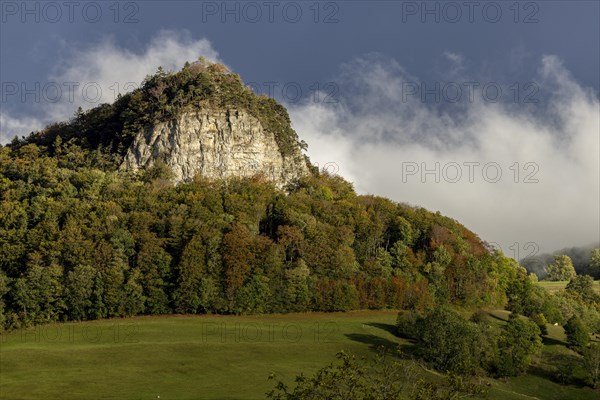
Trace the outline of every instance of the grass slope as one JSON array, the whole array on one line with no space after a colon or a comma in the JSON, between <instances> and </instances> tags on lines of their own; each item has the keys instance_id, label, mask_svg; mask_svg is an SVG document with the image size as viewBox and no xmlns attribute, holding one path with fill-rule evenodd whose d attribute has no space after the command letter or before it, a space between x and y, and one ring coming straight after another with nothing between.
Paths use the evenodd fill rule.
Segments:
<instances>
[{"instance_id":1,"label":"grass slope","mask_svg":"<svg viewBox=\"0 0 600 400\"><path fill-rule=\"evenodd\" d=\"M376 345L392 346L409 344L391 334L396 316L394 311L362 311L330 314L320 313L257 316L180 316L146 317L48 325L10 333L0 336L0 399L157 399L253 399L261 399L274 383L266 379L271 371L289 382L300 372L311 373L333 361L337 352L343 349L358 355L371 355ZM493 382L489 399L597 399L599 392L551 383L541 363L539 368L530 375L502 382ZM561 332L553 331L544 352L567 351L562 344ZM496 312L499 323L507 317L506 313Z\"/></svg>"},{"instance_id":2,"label":"grass slope","mask_svg":"<svg viewBox=\"0 0 600 400\"><path fill-rule=\"evenodd\" d=\"M540 281L539 284L552 294L553 294L561 290L566 289L565 288L569 282L570 281ZM600 294L600 281L594 281L594 290L598 293Z\"/></svg>"}]
</instances>

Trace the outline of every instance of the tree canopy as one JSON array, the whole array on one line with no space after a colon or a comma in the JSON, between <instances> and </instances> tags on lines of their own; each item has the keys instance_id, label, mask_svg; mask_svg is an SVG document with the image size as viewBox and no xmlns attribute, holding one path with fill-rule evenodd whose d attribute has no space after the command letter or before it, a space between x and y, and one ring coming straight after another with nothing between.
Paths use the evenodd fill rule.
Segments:
<instances>
[{"instance_id":1,"label":"tree canopy","mask_svg":"<svg viewBox=\"0 0 600 400\"><path fill-rule=\"evenodd\" d=\"M198 177L192 182L175 186L167 180L159 165L139 175L93 167L101 154L64 141L54 153L36 144L0 148L0 287L2 319L6 328L56 320L80 320L137 314L184 313L260 313L317 310L331 311L388 307L421 310L436 304L477 305L504 305L508 290L518 278L517 266L497 252L490 250L478 237L452 218L375 196L358 196L349 182L323 172L308 176L284 193L258 177L214 182Z\"/></svg>"}]
</instances>

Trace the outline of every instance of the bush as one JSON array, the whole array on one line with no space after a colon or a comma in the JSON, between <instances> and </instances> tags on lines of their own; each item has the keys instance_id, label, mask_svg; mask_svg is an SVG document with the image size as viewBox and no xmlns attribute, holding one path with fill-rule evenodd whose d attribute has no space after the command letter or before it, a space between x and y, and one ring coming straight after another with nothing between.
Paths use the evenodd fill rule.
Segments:
<instances>
[{"instance_id":1,"label":"bush","mask_svg":"<svg viewBox=\"0 0 600 400\"><path fill-rule=\"evenodd\" d=\"M543 313L537 313L532 315L530 319L537 325L540 330L542 335L548 335L547 324L548 323Z\"/></svg>"},{"instance_id":2,"label":"bush","mask_svg":"<svg viewBox=\"0 0 600 400\"><path fill-rule=\"evenodd\" d=\"M588 348L584 350L584 366L588 374L588 382L593 388L597 388L600 384L600 344L594 343Z\"/></svg>"},{"instance_id":3,"label":"bush","mask_svg":"<svg viewBox=\"0 0 600 400\"><path fill-rule=\"evenodd\" d=\"M599 301L599 296L595 293L593 288L594 282L592 277L588 275L579 275L572 278L567 285L565 289L566 291L575 295L576 296L580 296L583 301L590 303Z\"/></svg>"},{"instance_id":4,"label":"bush","mask_svg":"<svg viewBox=\"0 0 600 400\"><path fill-rule=\"evenodd\" d=\"M531 361L531 357L541 349L542 343L538 326L534 322L521 318L518 317L514 318L510 318L498 342L498 356L495 363L495 371L498 376L516 376L525 372Z\"/></svg>"},{"instance_id":5,"label":"bush","mask_svg":"<svg viewBox=\"0 0 600 400\"><path fill-rule=\"evenodd\" d=\"M578 351L580 351L586 347L589 342L589 333L587 328L578 316L572 316L567 322L564 326L565 333L567 337L567 342L569 347Z\"/></svg>"},{"instance_id":6,"label":"bush","mask_svg":"<svg viewBox=\"0 0 600 400\"><path fill-rule=\"evenodd\" d=\"M470 317L470 321L475 323L478 324L487 324L489 321L489 315L484 311L482 310L478 310Z\"/></svg>"},{"instance_id":7,"label":"bush","mask_svg":"<svg viewBox=\"0 0 600 400\"><path fill-rule=\"evenodd\" d=\"M481 365L480 352L481 333L477 324L470 322L455 311L447 308L439 308L430 312L423 318L417 320L417 327L424 357L433 363L436 369L457 372L464 374L473 374L479 370Z\"/></svg>"},{"instance_id":8,"label":"bush","mask_svg":"<svg viewBox=\"0 0 600 400\"><path fill-rule=\"evenodd\" d=\"M398 336L405 338L416 340L418 339L419 335L417 323L419 317L418 314L412 311L402 311L398 313L396 324L397 332Z\"/></svg>"}]
</instances>

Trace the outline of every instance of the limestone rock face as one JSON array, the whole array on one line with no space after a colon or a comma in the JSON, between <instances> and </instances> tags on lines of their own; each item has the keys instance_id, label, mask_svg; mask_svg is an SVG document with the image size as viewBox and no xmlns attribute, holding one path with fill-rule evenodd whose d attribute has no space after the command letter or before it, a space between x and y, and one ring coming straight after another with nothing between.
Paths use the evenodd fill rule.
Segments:
<instances>
[{"instance_id":1,"label":"limestone rock face","mask_svg":"<svg viewBox=\"0 0 600 400\"><path fill-rule=\"evenodd\" d=\"M200 109L185 112L173 119L147 128L136 136L123 161L121 169L136 171L152 166L157 160L161 160L172 169L176 183L190 181L197 174L213 179L224 179L232 177L247 177L261 174L280 188L310 173L306 161L299 147L286 156L282 155L273 133L265 130L259 120L244 110L236 109Z\"/></svg>"}]
</instances>

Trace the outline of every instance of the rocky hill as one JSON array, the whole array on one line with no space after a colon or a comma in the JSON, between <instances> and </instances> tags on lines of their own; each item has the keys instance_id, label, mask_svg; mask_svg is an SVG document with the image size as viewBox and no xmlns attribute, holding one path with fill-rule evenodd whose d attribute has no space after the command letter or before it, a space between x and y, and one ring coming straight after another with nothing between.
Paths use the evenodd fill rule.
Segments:
<instances>
[{"instance_id":1,"label":"rocky hill","mask_svg":"<svg viewBox=\"0 0 600 400\"><path fill-rule=\"evenodd\" d=\"M225 66L201 60L187 65L178 73L166 73L161 69L155 74L146 78L140 89L121 97L113 104L106 104L86 112L81 111L69 122L55 124L29 137L19 145L30 143L46 145L51 154L55 153L57 138L59 143L69 142L88 149L100 150L111 162L111 167L137 172L151 167L160 161L171 169L174 181L178 183L188 181L198 174L211 179L225 179L233 177L248 177L260 175L281 189L309 174L309 162L304 155L285 108L266 96L258 96L243 84L239 76L230 72Z\"/></svg>"},{"instance_id":2,"label":"rocky hill","mask_svg":"<svg viewBox=\"0 0 600 400\"><path fill-rule=\"evenodd\" d=\"M235 177L249 177L261 174L280 188L296 181L309 173L306 161L298 147L292 149L289 154L281 153L274 133L266 130L257 118L244 109L228 108L223 109L207 108L201 108L182 113L168 121L155 124L147 127L135 137L121 165L122 169L136 171L153 166L159 159L172 170L176 182L190 181L197 174L213 179L225 179Z\"/></svg>"},{"instance_id":3,"label":"rocky hill","mask_svg":"<svg viewBox=\"0 0 600 400\"><path fill-rule=\"evenodd\" d=\"M300 151L304 147L291 127L287 111L272 99L256 95L223 66L201 62L187 65L178 73L159 72L147 78L141 88L115 101L75 115L70 121L56 124L0 148L0 330L53 321L91 319L142 314L189 313L259 313L391 308L421 310L452 303L464 307L499 307L523 298L530 278L516 262L491 249L478 236L453 219L426 210L378 197L357 195L351 183L311 167Z\"/></svg>"}]
</instances>

